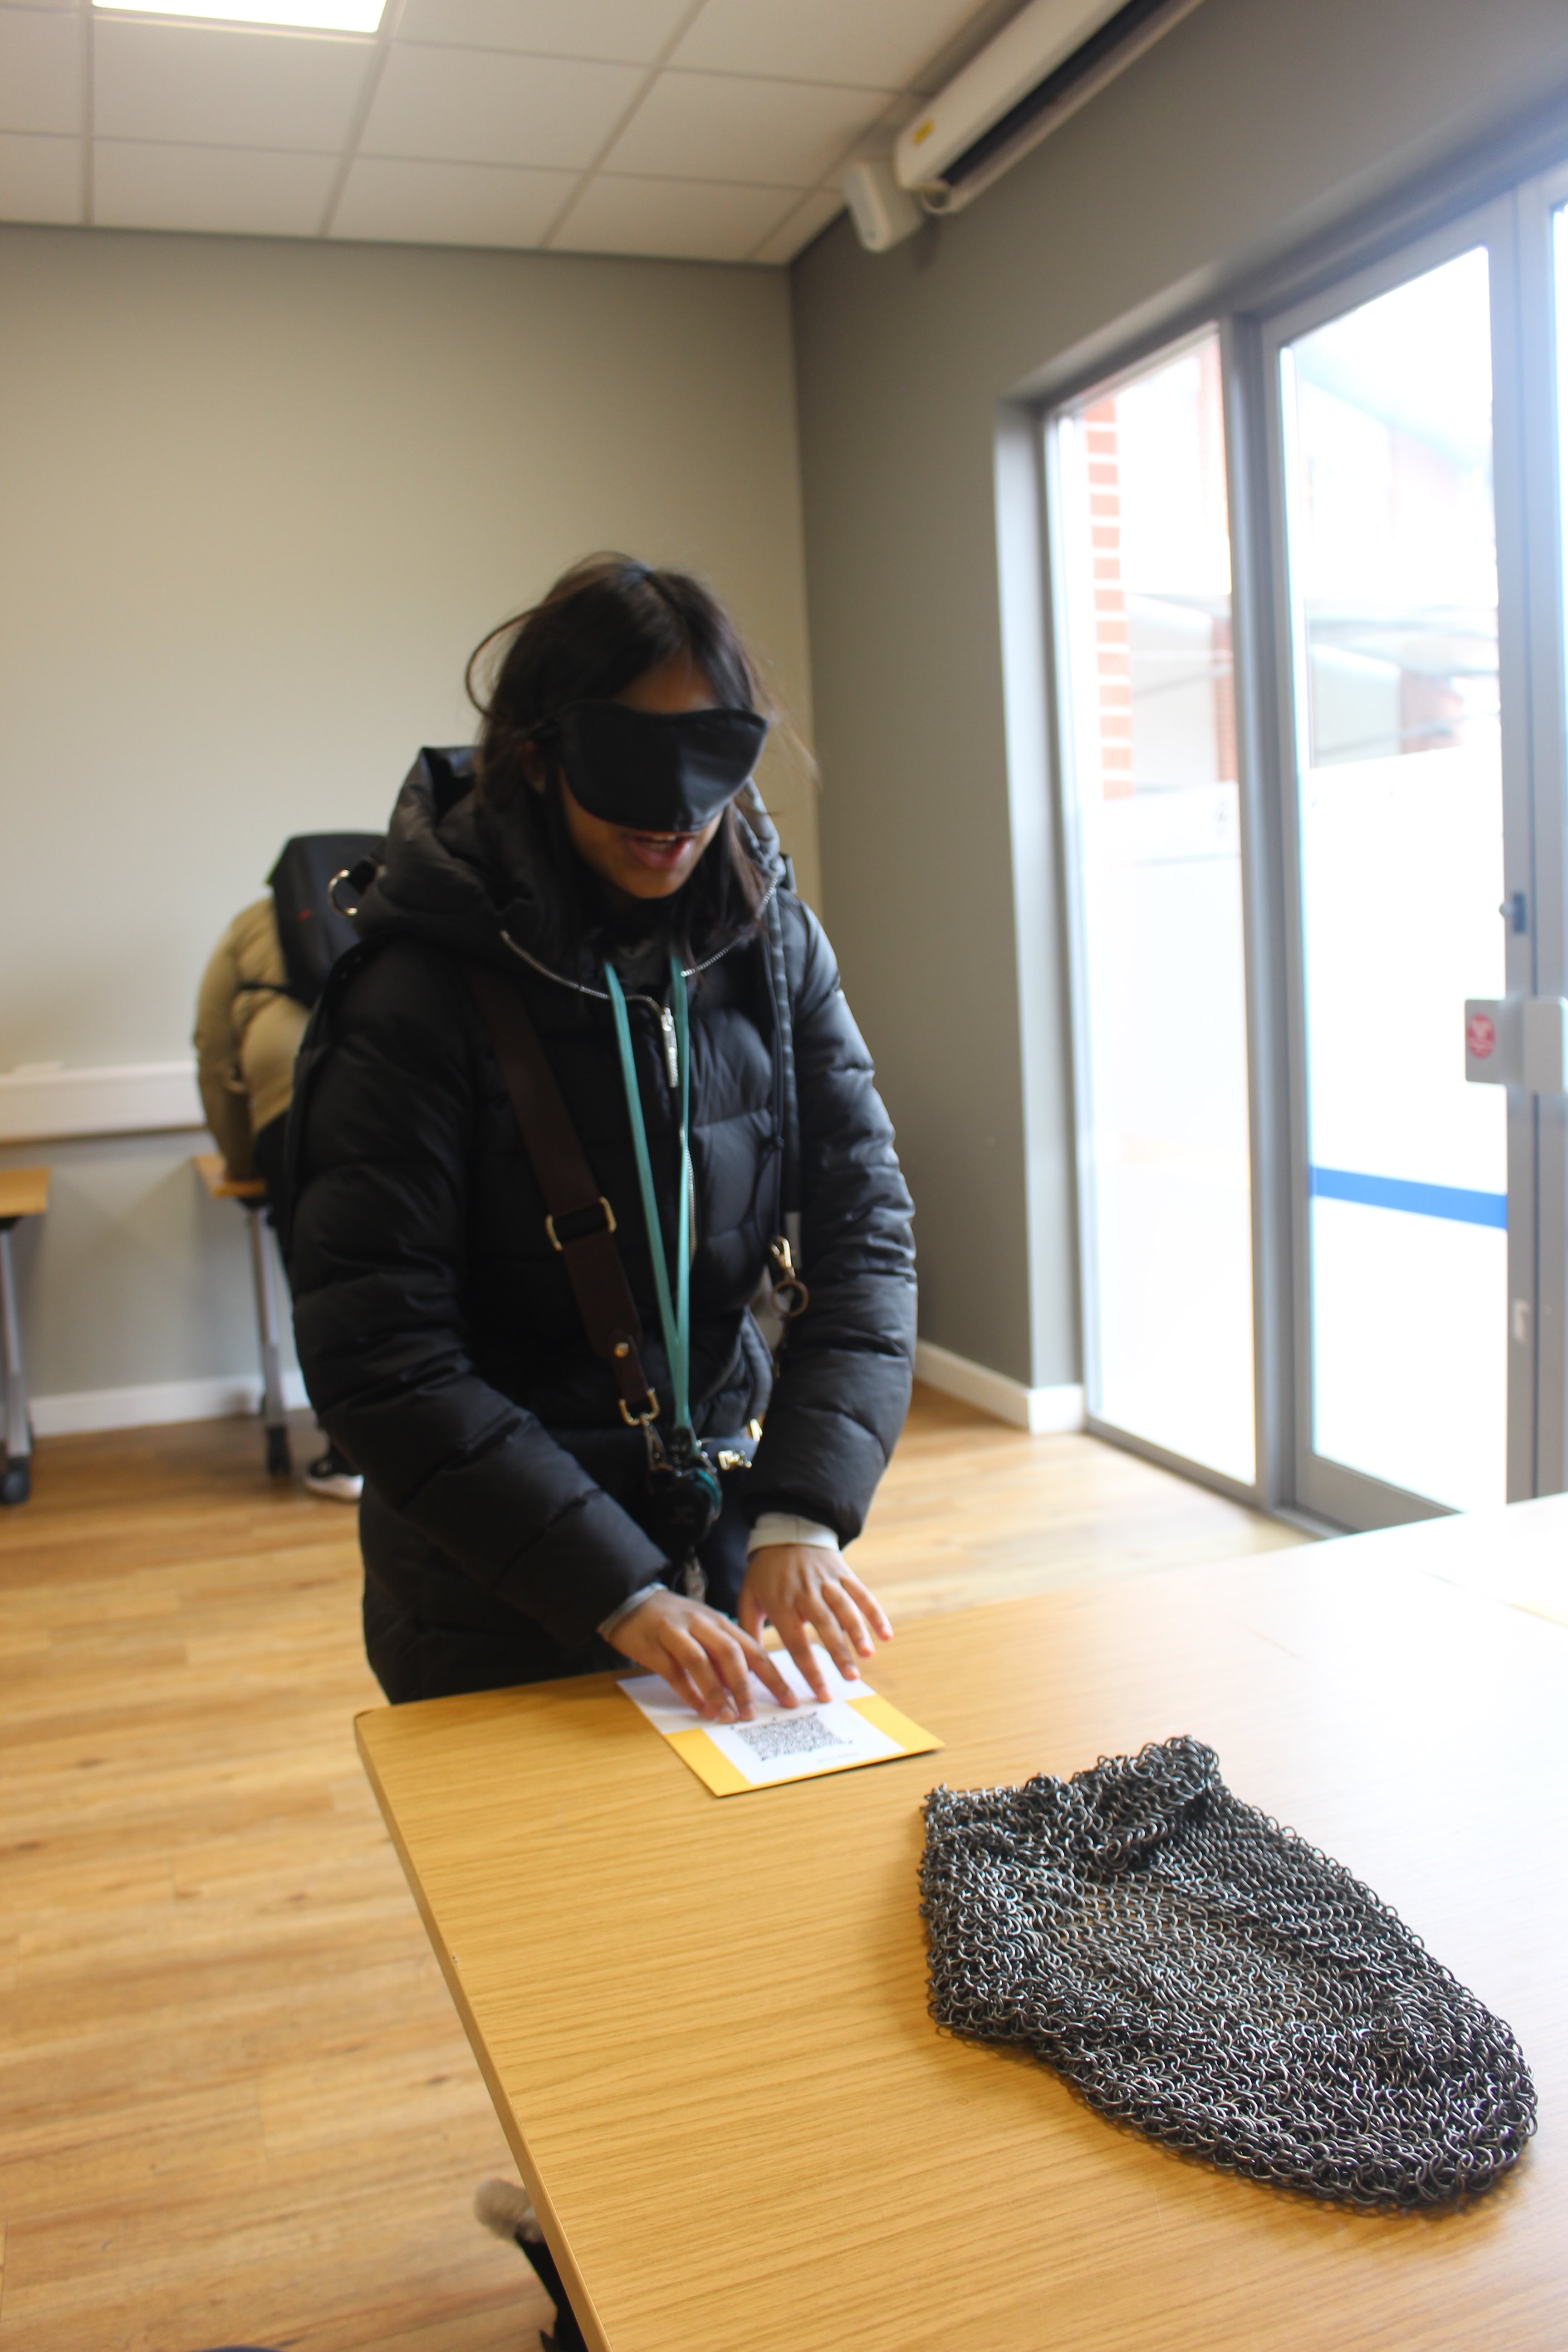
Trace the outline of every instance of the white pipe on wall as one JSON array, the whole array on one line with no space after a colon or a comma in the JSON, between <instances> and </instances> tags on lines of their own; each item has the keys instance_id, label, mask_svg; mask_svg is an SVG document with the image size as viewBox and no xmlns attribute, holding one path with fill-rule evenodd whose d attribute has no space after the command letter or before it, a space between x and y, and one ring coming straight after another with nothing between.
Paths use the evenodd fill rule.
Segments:
<instances>
[{"instance_id":1,"label":"white pipe on wall","mask_svg":"<svg viewBox=\"0 0 1568 2352\"><path fill-rule=\"evenodd\" d=\"M50 1141L86 1137L205 1129L205 1120L196 1086L194 1058L170 1062L76 1068L57 1065L28 1065L0 1074L0 1144Z\"/></svg>"}]
</instances>

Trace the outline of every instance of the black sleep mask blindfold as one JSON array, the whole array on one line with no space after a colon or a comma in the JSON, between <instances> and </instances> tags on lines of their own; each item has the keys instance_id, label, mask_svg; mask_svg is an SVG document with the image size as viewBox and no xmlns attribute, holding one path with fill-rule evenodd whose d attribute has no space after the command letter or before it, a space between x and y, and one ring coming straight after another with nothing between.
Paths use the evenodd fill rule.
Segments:
<instances>
[{"instance_id":1,"label":"black sleep mask blindfold","mask_svg":"<svg viewBox=\"0 0 1568 2352\"><path fill-rule=\"evenodd\" d=\"M565 706L553 730L541 732L555 750L573 795L587 813L616 826L655 833L698 832L721 811L752 775L768 734L768 721L750 711L721 708L679 713L649 713L610 700L587 700Z\"/></svg>"}]
</instances>

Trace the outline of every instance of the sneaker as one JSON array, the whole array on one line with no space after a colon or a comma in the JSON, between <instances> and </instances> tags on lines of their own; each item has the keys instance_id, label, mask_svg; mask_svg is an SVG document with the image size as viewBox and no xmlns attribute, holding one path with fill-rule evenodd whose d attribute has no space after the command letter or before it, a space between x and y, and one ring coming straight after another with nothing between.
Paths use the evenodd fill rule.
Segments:
<instances>
[{"instance_id":1,"label":"sneaker","mask_svg":"<svg viewBox=\"0 0 1568 2352\"><path fill-rule=\"evenodd\" d=\"M337 1448L331 1445L307 1469L303 1482L309 1490L324 1497L353 1504L360 1500L363 1482L362 1476Z\"/></svg>"}]
</instances>

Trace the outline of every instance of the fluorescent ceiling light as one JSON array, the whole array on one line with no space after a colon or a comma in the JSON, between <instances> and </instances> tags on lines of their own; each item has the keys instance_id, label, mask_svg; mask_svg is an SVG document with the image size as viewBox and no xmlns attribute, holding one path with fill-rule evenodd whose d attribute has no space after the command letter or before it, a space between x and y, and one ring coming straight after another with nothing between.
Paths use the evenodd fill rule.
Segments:
<instances>
[{"instance_id":1,"label":"fluorescent ceiling light","mask_svg":"<svg viewBox=\"0 0 1568 2352\"><path fill-rule=\"evenodd\" d=\"M386 0L205 0L205 5L193 5L193 0L93 0L97 11L181 18L194 23L216 22L367 34L377 31Z\"/></svg>"}]
</instances>

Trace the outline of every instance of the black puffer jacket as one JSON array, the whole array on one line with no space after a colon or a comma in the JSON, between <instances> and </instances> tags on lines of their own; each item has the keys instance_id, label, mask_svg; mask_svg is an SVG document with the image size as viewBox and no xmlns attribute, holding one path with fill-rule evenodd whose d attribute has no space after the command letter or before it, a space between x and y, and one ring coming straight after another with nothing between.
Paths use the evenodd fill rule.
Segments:
<instances>
[{"instance_id":1,"label":"black puffer jacket","mask_svg":"<svg viewBox=\"0 0 1568 2352\"><path fill-rule=\"evenodd\" d=\"M291 1132L289 1261L300 1361L321 1423L366 1475L367 1618L399 1614L405 1639L436 1622L499 1642L497 1682L587 1664L595 1626L668 1565L646 1532L552 1433L622 1430L615 1384L586 1339L463 961L485 963L518 988L544 1043L585 1150L616 1216L623 1256L647 1332L642 1361L662 1401L670 1393L609 1005L533 972L507 938L570 980L603 985L593 961L564 945L559 886L528 822L475 808L467 756L425 752L406 781L393 818L385 866L362 906L362 944L337 970L301 1048ZM766 1406L766 1424L743 1501L747 1518L784 1508L857 1535L907 1410L916 1309L909 1198L896 1163L892 1134L821 926L791 892L780 890L799 1096L803 1252L811 1305L794 1328L770 1402L768 1355L745 1306L761 1275L777 1204L773 1026L763 943L743 940L691 983L691 1122L697 1245L691 1269L691 1403L698 1433L732 1434ZM644 1114L666 1233L675 1225L679 1129L652 1008L629 1009ZM778 874L777 839L759 818L758 860Z\"/></svg>"}]
</instances>

